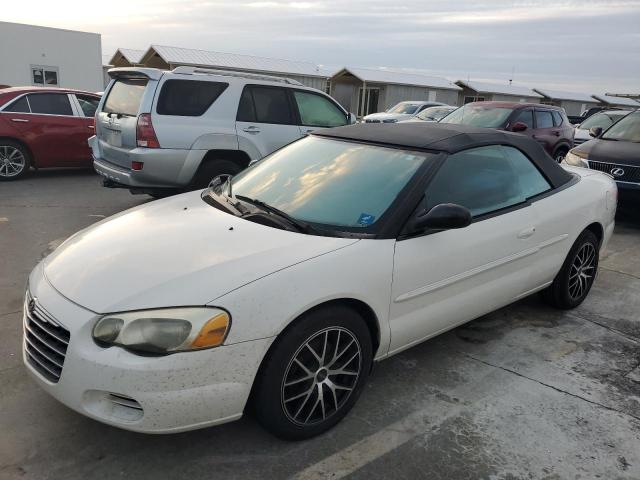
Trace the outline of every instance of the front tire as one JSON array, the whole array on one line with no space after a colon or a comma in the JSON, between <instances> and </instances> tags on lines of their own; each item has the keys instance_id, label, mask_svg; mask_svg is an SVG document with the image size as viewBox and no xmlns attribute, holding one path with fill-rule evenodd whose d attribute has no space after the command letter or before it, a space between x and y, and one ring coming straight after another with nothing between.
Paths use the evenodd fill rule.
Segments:
<instances>
[{"instance_id":1,"label":"front tire","mask_svg":"<svg viewBox=\"0 0 640 480\"><path fill-rule=\"evenodd\" d=\"M301 440L321 434L338 423L352 409L366 382L372 363L372 343L369 331L362 317L352 309L341 305L334 305L309 312L301 317L277 339L264 363L256 380L253 398L253 408L259 422L274 435L287 440Z\"/></svg>"},{"instance_id":2,"label":"front tire","mask_svg":"<svg viewBox=\"0 0 640 480\"><path fill-rule=\"evenodd\" d=\"M545 300L553 306L560 309L571 309L580 305L589 293L596 276L599 257L599 242L594 233L589 230L584 230L572 247L560 271L552 283L543 293Z\"/></svg>"},{"instance_id":3,"label":"front tire","mask_svg":"<svg viewBox=\"0 0 640 480\"><path fill-rule=\"evenodd\" d=\"M9 140L0 140L0 181L4 181L15 180L24 176L29 170L31 163L31 158L29 152L19 143Z\"/></svg>"}]
</instances>

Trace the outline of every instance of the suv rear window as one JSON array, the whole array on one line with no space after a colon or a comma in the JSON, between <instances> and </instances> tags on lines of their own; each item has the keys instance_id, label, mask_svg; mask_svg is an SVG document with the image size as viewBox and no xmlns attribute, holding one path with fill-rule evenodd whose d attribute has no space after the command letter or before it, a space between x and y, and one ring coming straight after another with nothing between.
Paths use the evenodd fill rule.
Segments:
<instances>
[{"instance_id":1,"label":"suv rear window","mask_svg":"<svg viewBox=\"0 0 640 480\"><path fill-rule=\"evenodd\" d=\"M137 116L145 88L148 82L148 79L122 79L115 82L109 92L102 111L108 113L112 113L130 116Z\"/></svg>"},{"instance_id":2,"label":"suv rear window","mask_svg":"<svg viewBox=\"0 0 640 480\"><path fill-rule=\"evenodd\" d=\"M164 115L183 116L202 116L207 110L224 91L228 87L228 83L191 80L167 80L164 84L160 93L156 110L158 114Z\"/></svg>"}]
</instances>

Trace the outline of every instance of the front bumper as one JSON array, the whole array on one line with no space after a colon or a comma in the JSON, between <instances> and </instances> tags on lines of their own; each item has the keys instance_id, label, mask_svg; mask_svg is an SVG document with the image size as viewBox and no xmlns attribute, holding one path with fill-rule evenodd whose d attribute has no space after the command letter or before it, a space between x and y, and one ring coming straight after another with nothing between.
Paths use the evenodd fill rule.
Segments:
<instances>
[{"instance_id":1,"label":"front bumper","mask_svg":"<svg viewBox=\"0 0 640 480\"><path fill-rule=\"evenodd\" d=\"M172 433L225 423L241 417L260 363L272 340L263 339L229 345L207 350L156 357L135 355L117 347L101 348L92 341L91 332L96 320L101 316L69 301L47 283L40 264L30 276L30 291L42 308L71 334L59 380L55 383L41 374L28 358L25 345L23 349L23 358L28 371L40 386L59 401L78 412L107 424L133 431L148 433Z\"/></svg>"}]
</instances>

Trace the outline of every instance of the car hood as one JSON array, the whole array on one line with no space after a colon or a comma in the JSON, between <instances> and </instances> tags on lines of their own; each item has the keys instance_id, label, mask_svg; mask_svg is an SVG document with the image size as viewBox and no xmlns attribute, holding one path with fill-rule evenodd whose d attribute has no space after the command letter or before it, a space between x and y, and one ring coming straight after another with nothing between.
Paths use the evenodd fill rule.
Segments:
<instances>
[{"instance_id":1,"label":"car hood","mask_svg":"<svg viewBox=\"0 0 640 480\"><path fill-rule=\"evenodd\" d=\"M399 121L411 118L414 115L410 114L397 114L382 112L384 113L377 113L368 115L364 117L364 120L375 120L379 121L390 120L394 119Z\"/></svg>"},{"instance_id":2,"label":"car hood","mask_svg":"<svg viewBox=\"0 0 640 480\"><path fill-rule=\"evenodd\" d=\"M352 244L359 240L300 234L254 223L216 209L203 201L199 192L191 192L131 209L81 231L69 239L44 260L44 274L52 286L70 300L97 313L175 306L203 305L237 288L289 266Z\"/></svg>"},{"instance_id":3,"label":"car hood","mask_svg":"<svg viewBox=\"0 0 640 480\"><path fill-rule=\"evenodd\" d=\"M616 141L597 139L593 139L576 147L576 151L582 152L588 154L588 160L601 162L627 164L627 165L640 166L640 143L624 141Z\"/></svg>"},{"instance_id":4,"label":"car hood","mask_svg":"<svg viewBox=\"0 0 640 480\"><path fill-rule=\"evenodd\" d=\"M588 141L586 140L591 140L593 137L590 136L589 131L590 130L586 129L575 128L575 130L574 139L578 139Z\"/></svg>"}]
</instances>

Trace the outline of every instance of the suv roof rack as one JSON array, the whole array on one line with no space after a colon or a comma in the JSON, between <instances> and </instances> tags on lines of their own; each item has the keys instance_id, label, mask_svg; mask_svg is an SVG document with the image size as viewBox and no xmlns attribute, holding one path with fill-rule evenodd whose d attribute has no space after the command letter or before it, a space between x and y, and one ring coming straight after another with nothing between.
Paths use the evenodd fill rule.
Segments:
<instances>
[{"instance_id":1,"label":"suv roof rack","mask_svg":"<svg viewBox=\"0 0 640 480\"><path fill-rule=\"evenodd\" d=\"M199 74L218 75L236 77L253 79L257 80L270 81L290 84L295 85L304 86L299 81L284 77L280 77L260 74L256 74L243 71L202 68L203 67L183 66L173 68L172 73L183 74Z\"/></svg>"}]
</instances>

